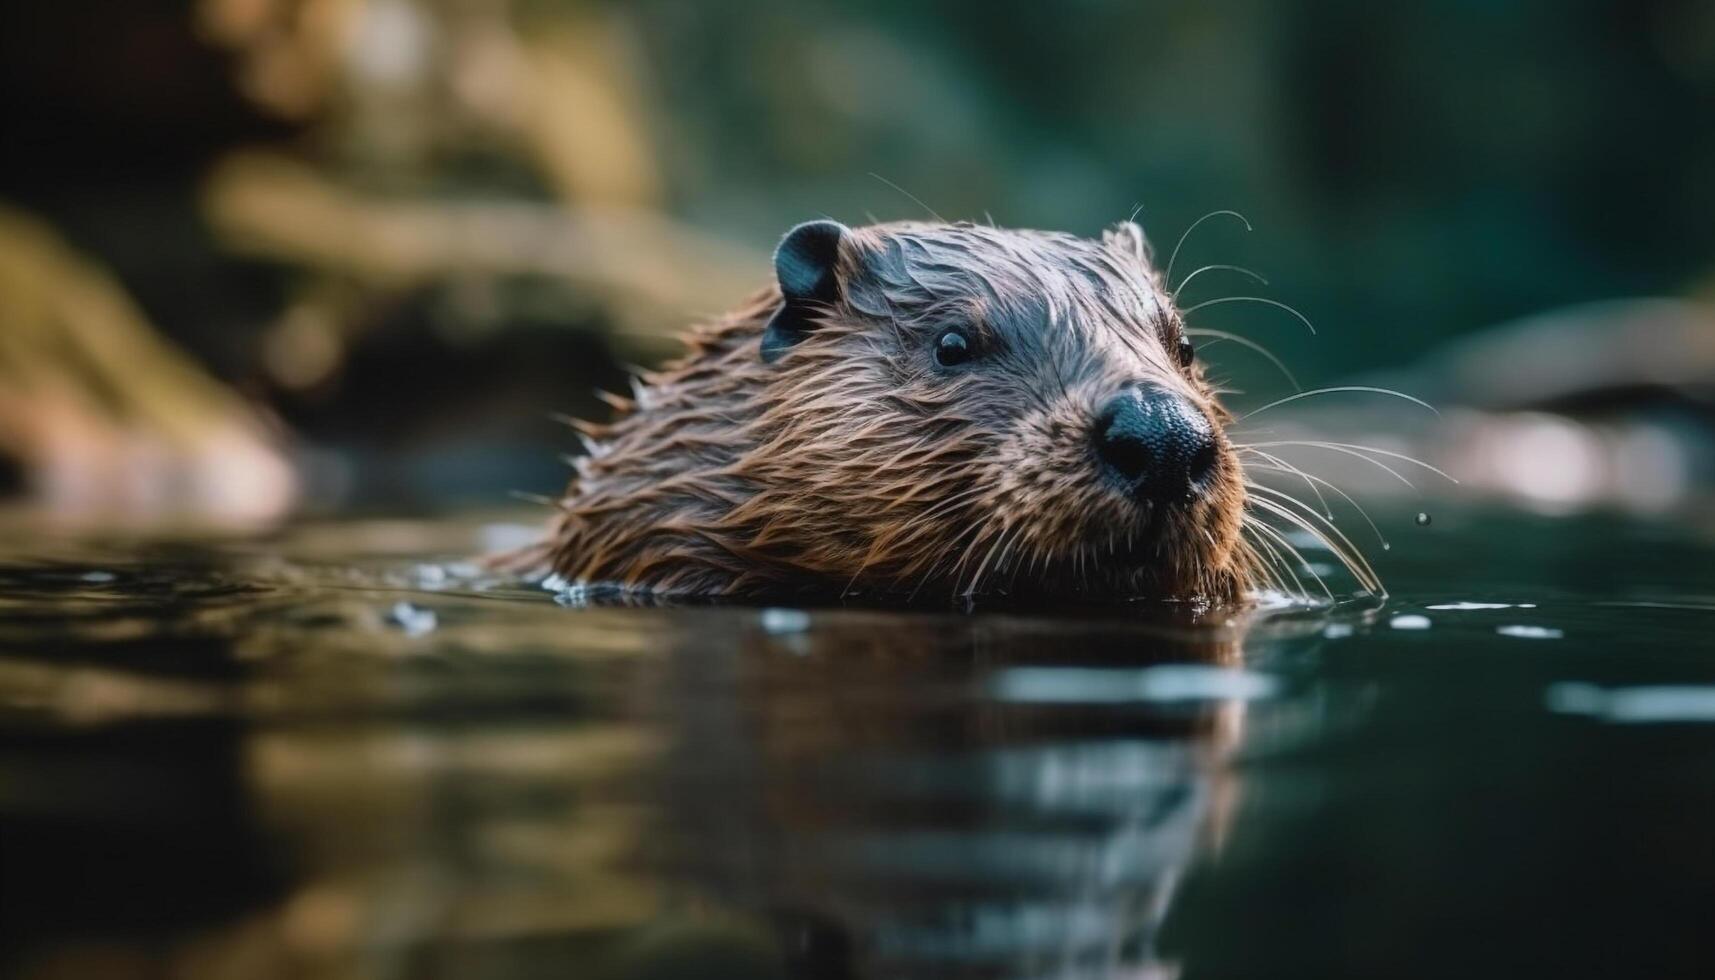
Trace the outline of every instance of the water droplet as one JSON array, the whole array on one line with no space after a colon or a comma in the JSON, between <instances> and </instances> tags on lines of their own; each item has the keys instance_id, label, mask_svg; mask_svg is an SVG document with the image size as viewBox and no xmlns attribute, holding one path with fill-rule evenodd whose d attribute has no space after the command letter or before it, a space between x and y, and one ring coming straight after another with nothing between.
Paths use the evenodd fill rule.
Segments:
<instances>
[{"instance_id":1,"label":"water droplet","mask_svg":"<svg viewBox=\"0 0 1715 980\"><path fill-rule=\"evenodd\" d=\"M1391 551L1391 543L1385 542L1385 540L1382 544L1382 549L1385 551Z\"/></svg>"},{"instance_id":2,"label":"water droplet","mask_svg":"<svg viewBox=\"0 0 1715 980\"><path fill-rule=\"evenodd\" d=\"M415 606L407 602L398 602L390 610L388 616L389 621L403 630L407 636L416 637L432 632L437 627L437 617L434 611Z\"/></svg>"},{"instance_id":3,"label":"water droplet","mask_svg":"<svg viewBox=\"0 0 1715 980\"><path fill-rule=\"evenodd\" d=\"M1504 625L1496 627L1496 633L1511 637L1529 639L1559 639L1564 637L1564 631L1559 629L1532 625Z\"/></svg>"},{"instance_id":4,"label":"water droplet","mask_svg":"<svg viewBox=\"0 0 1715 980\"><path fill-rule=\"evenodd\" d=\"M798 609L769 608L762 611L760 619L763 629L770 634L779 635L804 632L809 629L811 622L810 614Z\"/></svg>"},{"instance_id":5,"label":"water droplet","mask_svg":"<svg viewBox=\"0 0 1715 980\"><path fill-rule=\"evenodd\" d=\"M1416 515L1415 522L1419 527L1428 527L1432 522L1431 515L1425 512L1420 512Z\"/></svg>"},{"instance_id":6,"label":"water droplet","mask_svg":"<svg viewBox=\"0 0 1715 980\"><path fill-rule=\"evenodd\" d=\"M1520 604L1464 601L1427 605L1425 609L1441 611L1480 611L1514 609L1535 609L1537 604L1531 603Z\"/></svg>"}]
</instances>

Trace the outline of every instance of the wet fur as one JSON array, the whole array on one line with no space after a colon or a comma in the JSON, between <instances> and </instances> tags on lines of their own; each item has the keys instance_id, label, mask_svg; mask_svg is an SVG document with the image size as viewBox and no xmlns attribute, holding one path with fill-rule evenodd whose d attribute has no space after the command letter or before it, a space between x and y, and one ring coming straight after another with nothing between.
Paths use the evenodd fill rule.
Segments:
<instances>
[{"instance_id":1,"label":"wet fur","mask_svg":"<svg viewBox=\"0 0 1715 980\"><path fill-rule=\"evenodd\" d=\"M589 448L562 500L548 540L519 560L551 569L567 580L659 595L750 597L863 594L906 597L997 593L1104 599L1144 597L1230 601L1249 588L1259 561L1239 530L1246 500L1242 473L1223 429L1230 420L1197 365L1182 370L1171 353L1183 328L1135 226L1126 222L1098 240L962 224L892 224L852 230L839 252L840 297L815 309L805 337L771 365L758 356L759 337L783 300L778 286L761 292L734 313L691 331L685 357L641 379L634 400L616 399L616 418L608 424L579 424ZM1194 501L1153 512L1137 505L1103 480L1088 435L1101 405L1125 385L1142 380L1168 386L1205 411L1218 433L1218 461L1208 490ZM977 332L991 353L957 369L939 369L931 354L937 335L951 324Z\"/></svg>"}]
</instances>

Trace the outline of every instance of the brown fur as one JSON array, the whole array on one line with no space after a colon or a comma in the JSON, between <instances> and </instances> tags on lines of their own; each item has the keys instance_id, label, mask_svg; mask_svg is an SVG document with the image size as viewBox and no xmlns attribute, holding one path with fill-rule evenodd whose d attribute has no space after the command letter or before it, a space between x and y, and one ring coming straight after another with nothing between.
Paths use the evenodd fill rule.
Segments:
<instances>
[{"instance_id":1,"label":"brown fur","mask_svg":"<svg viewBox=\"0 0 1715 980\"><path fill-rule=\"evenodd\" d=\"M1123 223L1098 242L1062 234L912 222L852 230L839 248L840 299L816 309L815 327L773 364L759 358L759 337L783 300L778 286L762 291L735 312L691 332L685 357L641 379L634 400L618 399L611 424L578 424L589 444L537 558L566 580L658 595L734 596L1027 594L1062 597L1235 599L1249 584L1258 559L1239 531L1245 503L1242 473L1223 428L1229 419L1197 364L1183 370L1173 356L1183 328L1135 226ZM1218 457L1210 489L1193 501L1158 510L1141 507L1098 478L1089 434L1101 404L1124 386L1141 380L1168 386L1207 414L1216 429ZM931 351L940 331L954 322L991 338L996 353L955 371L936 370Z\"/></svg>"}]
</instances>

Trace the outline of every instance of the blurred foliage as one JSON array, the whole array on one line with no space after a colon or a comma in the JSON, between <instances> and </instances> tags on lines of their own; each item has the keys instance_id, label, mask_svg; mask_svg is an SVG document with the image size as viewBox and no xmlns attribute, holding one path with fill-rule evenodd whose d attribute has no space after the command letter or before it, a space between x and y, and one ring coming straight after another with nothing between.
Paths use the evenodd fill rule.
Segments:
<instances>
[{"instance_id":1,"label":"blurred foliage","mask_svg":"<svg viewBox=\"0 0 1715 980\"><path fill-rule=\"evenodd\" d=\"M1248 240L1231 227L1206 226L1186 249L1178 274L1206 260L1258 265L1285 298L1328 327L1326 340L1293 347L1294 358L1340 372L1408 361L1443 337L1547 307L1594 297L1677 292L1710 268L1715 242L1715 4L1597 0L1373 4L1356 0L1034 4L1030 3L846 4L752 2L740 8L656 3L632 5L662 85L676 153L667 155L671 186L687 188L683 206L700 221L743 228L756 241L803 214L917 216L921 209L862 175L879 172L944 215L1089 232L1141 205L1141 219L1163 253L1198 216L1220 207L1243 211L1258 229Z\"/></svg>"},{"instance_id":2,"label":"blurred foliage","mask_svg":"<svg viewBox=\"0 0 1715 980\"><path fill-rule=\"evenodd\" d=\"M1456 0L1397 4L1186 0L839 4L824 0L570 2L560 0L81 0L0 3L0 121L10 138L0 164L0 199L50 225L90 262L109 269L147 318L215 377L274 410L307 442L344 460L309 486L333 498L354 486L410 487L472 470L457 454L504 445L532 452L564 440L544 414L600 412L589 386L622 384L620 364L661 358L686 320L720 310L766 279L765 249L791 223L824 213L851 222L937 215L1086 233L1137 212L1164 263L1199 216L1230 207L1251 220L1205 222L1175 261L1176 280L1207 263L1240 263L1269 277L1264 294L1299 307L1323 329L1314 340L1278 310L1228 303L1197 314L1202 325L1237 330L1278 348L1306 381L1413 363L1449 336L1580 300L1707 290L1715 243L1715 5L1695 0ZM494 462L471 491L554 482L548 470ZM1229 272L1209 271L1186 291L1185 302L1257 291ZM1238 386L1272 390L1261 365L1228 346ZM354 473L400 451L439 456L425 468Z\"/></svg>"}]
</instances>

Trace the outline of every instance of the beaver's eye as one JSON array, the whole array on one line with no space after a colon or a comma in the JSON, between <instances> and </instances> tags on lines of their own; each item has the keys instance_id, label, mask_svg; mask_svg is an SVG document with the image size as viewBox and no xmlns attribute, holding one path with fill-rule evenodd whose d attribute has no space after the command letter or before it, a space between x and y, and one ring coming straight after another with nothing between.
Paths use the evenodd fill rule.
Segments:
<instances>
[{"instance_id":1,"label":"beaver's eye","mask_svg":"<svg viewBox=\"0 0 1715 980\"><path fill-rule=\"evenodd\" d=\"M1195 359L1195 348L1188 338L1181 337L1177 347L1177 359L1181 368L1189 368Z\"/></svg>"},{"instance_id":2,"label":"beaver's eye","mask_svg":"<svg viewBox=\"0 0 1715 980\"><path fill-rule=\"evenodd\" d=\"M973 354L973 346L965 334L958 330L947 330L940 335L935 344L935 356L937 363L944 367L953 367L970 359Z\"/></svg>"}]
</instances>

